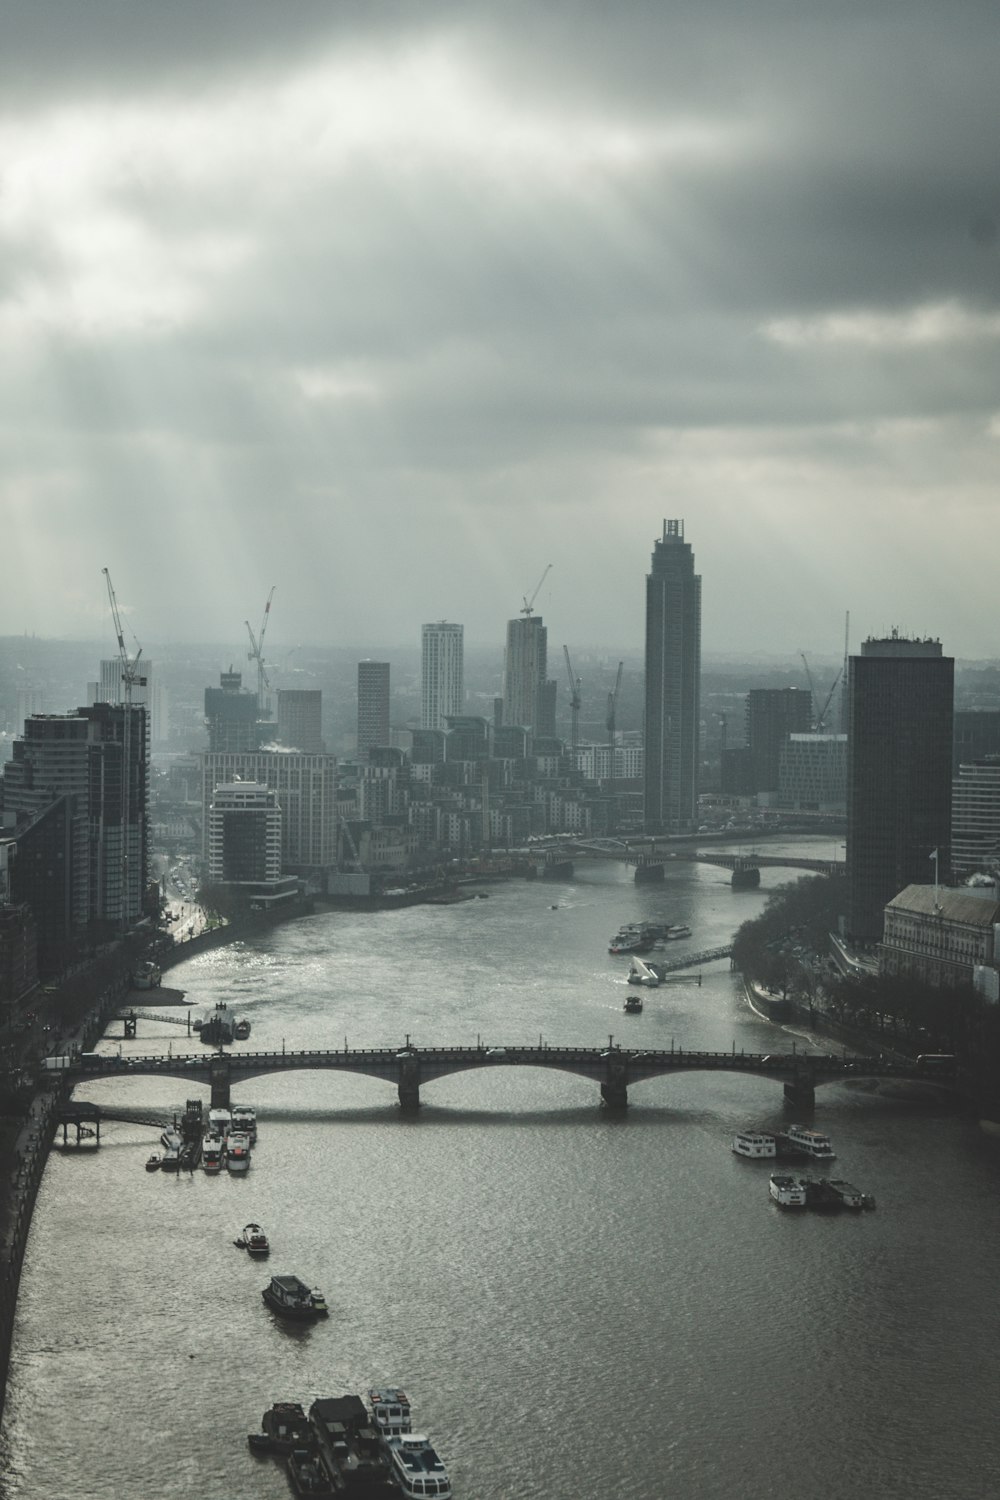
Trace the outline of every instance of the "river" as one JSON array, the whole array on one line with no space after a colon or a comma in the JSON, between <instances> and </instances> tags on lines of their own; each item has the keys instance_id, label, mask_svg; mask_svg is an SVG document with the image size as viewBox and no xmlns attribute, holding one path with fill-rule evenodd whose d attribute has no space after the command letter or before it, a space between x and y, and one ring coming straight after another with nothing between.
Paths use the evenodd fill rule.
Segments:
<instances>
[{"instance_id":1,"label":"river","mask_svg":"<svg viewBox=\"0 0 1000 1500\"><path fill-rule=\"evenodd\" d=\"M146 1174L142 1168L157 1136L148 1126L106 1124L99 1152L52 1152L41 1187L25 1260L2 1441L5 1500L265 1500L291 1492L276 1460L251 1456L245 1440L272 1401L364 1391L374 1381L402 1383L449 1465L457 1500L726 1500L774 1496L808 1500L982 1500L1000 1488L1000 1321L993 1260L1000 1230L1000 1147L966 1118L899 1085L836 1084L818 1090L816 1121L833 1136L839 1172L878 1199L874 1214L794 1216L768 1202L767 1167L730 1153L733 1129L784 1119L779 1085L734 1074L687 1074L632 1085L627 1118L601 1115L597 1085L568 1075L501 1067L424 1084L419 1117L401 1118L392 1085L351 1075L297 1073L260 1078L233 1091L258 1109L261 1134L247 1178ZM640 1016L622 1014L627 960L609 958L606 940L622 921L654 916L691 924L693 949L723 943L789 872L765 870L761 892L732 892L724 870L683 864L662 888L636 887L623 867L581 865L573 882L487 885L488 899L367 914L322 913L186 962L169 977L202 1006L223 1000L252 1021L251 1050L344 1045L571 1043L759 1051L824 1043L755 1017L725 961L706 967L702 982L651 991ZM272 1240L271 1272L292 1271L325 1291L330 1319L304 1329L277 1324L259 1298L268 1273L231 1244L247 1219L262 1221ZM182 1108L184 1082L140 1077L88 1085L79 1092L104 1104ZM141 1054L199 1048L180 1026L142 1020L136 1041L101 1043ZM796 853L833 851L795 840Z\"/></svg>"}]
</instances>

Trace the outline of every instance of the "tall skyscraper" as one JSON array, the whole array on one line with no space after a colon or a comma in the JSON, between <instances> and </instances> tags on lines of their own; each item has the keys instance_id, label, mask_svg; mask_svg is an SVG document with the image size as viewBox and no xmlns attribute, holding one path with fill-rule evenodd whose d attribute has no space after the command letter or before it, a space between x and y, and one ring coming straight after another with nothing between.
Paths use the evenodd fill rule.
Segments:
<instances>
[{"instance_id":1,"label":"tall skyscraper","mask_svg":"<svg viewBox=\"0 0 1000 1500\"><path fill-rule=\"evenodd\" d=\"M943 656L940 641L903 639L895 630L889 638L864 641L860 656L850 657L848 680L849 724L847 808L848 935L861 941L876 941L882 936L884 906L909 884L932 884L936 874L945 882L950 869L954 660Z\"/></svg>"},{"instance_id":2,"label":"tall skyscraper","mask_svg":"<svg viewBox=\"0 0 1000 1500\"><path fill-rule=\"evenodd\" d=\"M220 687L206 688L204 698L205 718L209 736L209 751L213 753L235 753L255 750L262 744L257 693L242 688L242 675L230 669L220 675Z\"/></svg>"},{"instance_id":3,"label":"tall skyscraper","mask_svg":"<svg viewBox=\"0 0 1000 1500\"><path fill-rule=\"evenodd\" d=\"M358 663L358 697L357 752L359 757L365 757L373 745L390 745L390 663L367 660Z\"/></svg>"},{"instance_id":4,"label":"tall skyscraper","mask_svg":"<svg viewBox=\"0 0 1000 1500\"><path fill-rule=\"evenodd\" d=\"M443 621L422 625L421 678L421 729L447 729L447 717L462 715L464 707L464 668L463 664L464 632L462 625Z\"/></svg>"},{"instance_id":5,"label":"tall skyscraper","mask_svg":"<svg viewBox=\"0 0 1000 1500\"><path fill-rule=\"evenodd\" d=\"M696 824L699 756L700 688L701 577L694 572L694 551L684 539L682 520L663 521L663 536L654 543L651 570L647 577L646 602L645 717L645 760L644 815L646 831L653 833L683 832Z\"/></svg>"},{"instance_id":6,"label":"tall skyscraper","mask_svg":"<svg viewBox=\"0 0 1000 1500\"><path fill-rule=\"evenodd\" d=\"M504 667L503 696L503 725L518 725L538 732L544 713L543 695L547 669L547 631L541 616L525 613L523 618L508 621Z\"/></svg>"}]
</instances>

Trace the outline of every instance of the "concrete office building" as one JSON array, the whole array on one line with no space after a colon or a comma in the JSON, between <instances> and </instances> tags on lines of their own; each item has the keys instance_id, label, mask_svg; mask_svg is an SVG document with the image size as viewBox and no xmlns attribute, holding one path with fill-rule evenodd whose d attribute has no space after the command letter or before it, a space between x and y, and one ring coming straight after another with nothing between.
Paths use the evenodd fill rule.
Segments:
<instances>
[{"instance_id":1,"label":"concrete office building","mask_svg":"<svg viewBox=\"0 0 1000 1500\"><path fill-rule=\"evenodd\" d=\"M1000 869L1000 756L961 766L952 788L952 844L951 865L953 874L958 877Z\"/></svg>"},{"instance_id":2,"label":"concrete office building","mask_svg":"<svg viewBox=\"0 0 1000 1500\"><path fill-rule=\"evenodd\" d=\"M646 589L644 820L647 833L683 832L696 826L700 727L700 675L701 577L695 573L693 549L684 539L682 520L663 521L663 535L655 543Z\"/></svg>"},{"instance_id":3,"label":"concrete office building","mask_svg":"<svg viewBox=\"0 0 1000 1500\"><path fill-rule=\"evenodd\" d=\"M864 641L860 655L849 658L848 688L849 718L847 809L848 936L861 941L876 941L881 937L885 907L904 887L933 880L936 862L940 881L945 884L950 870L954 659L943 656L940 641L902 638L895 631L889 638Z\"/></svg>"},{"instance_id":4,"label":"concrete office building","mask_svg":"<svg viewBox=\"0 0 1000 1500\"><path fill-rule=\"evenodd\" d=\"M251 884L278 880L281 874L282 817L277 791L257 782L234 781L216 787L209 809L207 849L208 878L212 883Z\"/></svg>"},{"instance_id":5,"label":"concrete office building","mask_svg":"<svg viewBox=\"0 0 1000 1500\"><path fill-rule=\"evenodd\" d=\"M421 654L421 729L446 730L448 717L462 714L464 706L464 627L460 624L442 621L422 625Z\"/></svg>"},{"instance_id":6,"label":"concrete office building","mask_svg":"<svg viewBox=\"0 0 1000 1500\"><path fill-rule=\"evenodd\" d=\"M390 744L390 663L367 660L358 664L358 692L357 753L359 758L364 758L372 746L385 746Z\"/></svg>"},{"instance_id":7,"label":"concrete office building","mask_svg":"<svg viewBox=\"0 0 1000 1500\"><path fill-rule=\"evenodd\" d=\"M220 675L220 687L206 689L204 697L205 720L208 731L210 753L238 753L256 750L262 742L257 693L242 688L242 675L232 669Z\"/></svg>"},{"instance_id":8,"label":"concrete office building","mask_svg":"<svg viewBox=\"0 0 1000 1500\"><path fill-rule=\"evenodd\" d=\"M325 869L336 864L337 798L336 758L328 754L308 755L276 747L255 751L233 752L207 752L202 755L202 802L203 856L209 859L208 836L211 809L218 788L240 782L257 783L275 791L281 812L281 860L283 873L309 872Z\"/></svg>"},{"instance_id":9,"label":"concrete office building","mask_svg":"<svg viewBox=\"0 0 1000 1500\"><path fill-rule=\"evenodd\" d=\"M787 736L780 753L776 805L783 809L824 813L843 816L846 812L847 734L830 733L792 733Z\"/></svg>"}]
</instances>

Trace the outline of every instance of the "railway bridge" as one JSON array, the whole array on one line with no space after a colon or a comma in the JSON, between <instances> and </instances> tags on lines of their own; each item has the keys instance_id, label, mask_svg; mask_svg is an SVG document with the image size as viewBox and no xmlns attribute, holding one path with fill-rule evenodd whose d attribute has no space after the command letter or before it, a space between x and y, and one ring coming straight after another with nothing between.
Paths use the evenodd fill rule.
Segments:
<instances>
[{"instance_id":1,"label":"railway bridge","mask_svg":"<svg viewBox=\"0 0 1000 1500\"><path fill-rule=\"evenodd\" d=\"M690 1051L673 1045L669 1050L631 1050L609 1039L607 1047L496 1045L417 1047L408 1041L401 1047L323 1050L122 1056L113 1054L83 1054L62 1075L69 1084L85 1080L146 1074L197 1081L209 1085L212 1107L228 1107L232 1084L251 1078L288 1071L327 1071L363 1074L395 1085L402 1111L413 1114L419 1107L422 1086L454 1073L495 1068L527 1067L566 1072L597 1082L603 1107L619 1111L627 1108L629 1087L668 1073L734 1072L765 1077L782 1085L786 1103L803 1113L813 1110L817 1086L846 1079L870 1078L929 1079L919 1063L903 1063L880 1056L834 1055L796 1051L763 1053ZM937 1075L933 1080L947 1085L950 1078Z\"/></svg>"}]
</instances>

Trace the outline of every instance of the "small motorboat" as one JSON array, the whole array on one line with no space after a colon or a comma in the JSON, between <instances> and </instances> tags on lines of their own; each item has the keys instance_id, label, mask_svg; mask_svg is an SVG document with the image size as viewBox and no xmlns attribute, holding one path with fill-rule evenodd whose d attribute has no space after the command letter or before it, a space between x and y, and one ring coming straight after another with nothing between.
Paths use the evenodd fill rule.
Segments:
<instances>
[{"instance_id":1,"label":"small motorboat","mask_svg":"<svg viewBox=\"0 0 1000 1500\"><path fill-rule=\"evenodd\" d=\"M259 1224L252 1222L245 1225L239 1238L234 1241L236 1247L246 1249L251 1256L261 1258L269 1255L269 1242L265 1232Z\"/></svg>"},{"instance_id":2,"label":"small motorboat","mask_svg":"<svg viewBox=\"0 0 1000 1500\"><path fill-rule=\"evenodd\" d=\"M145 1165L146 1171L151 1172L158 1170L161 1166L162 1160L160 1153L153 1152L147 1159Z\"/></svg>"},{"instance_id":3,"label":"small motorboat","mask_svg":"<svg viewBox=\"0 0 1000 1500\"><path fill-rule=\"evenodd\" d=\"M313 1309L316 1314L324 1317L328 1315L328 1308L326 1300L322 1292L316 1289L312 1289L310 1293L310 1297Z\"/></svg>"},{"instance_id":4,"label":"small motorboat","mask_svg":"<svg viewBox=\"0 0 1000 1500\"><path fill-rule=\"evenodd\" d=\"M624 1011L628 1014L638 1014L642 1012L643 1008L643 1000L639 994L631 993L626 996L624 1004Z\"/></svg>"}]
</instances>

